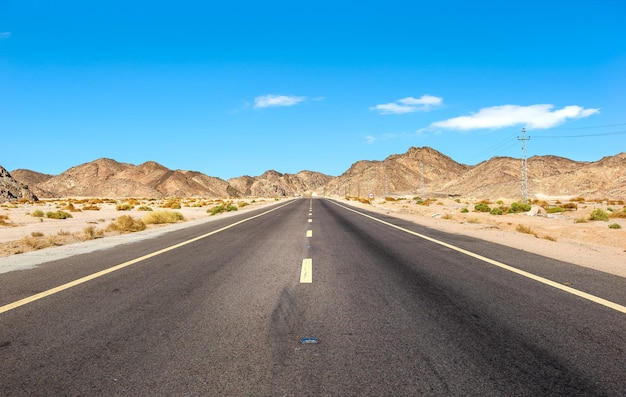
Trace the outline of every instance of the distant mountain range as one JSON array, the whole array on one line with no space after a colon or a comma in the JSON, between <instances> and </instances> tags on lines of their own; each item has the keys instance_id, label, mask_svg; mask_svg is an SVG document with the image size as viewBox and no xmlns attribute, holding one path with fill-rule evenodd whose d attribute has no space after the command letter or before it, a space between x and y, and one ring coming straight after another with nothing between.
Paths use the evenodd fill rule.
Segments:
<instances>
[{"instance_id":1,"label":"distant mountain range","mask_svg":"<svg viewBox=\"0 0 626 397\"><path fill-rule=\"evenodd\" d=\"M204 196L230 198L255 196L260 197L281 197L299 195L345 195L365 197L370 193L379 196L404 194L434 196L457 196L481 198L519 198L521 193L521 160L508 157L495 157L474 166L463 165L429 147L411 147L406 153L393 155L382 161L358 161L339 177L329 176L318 172L304 171L294 174L284 174L271 170L255 177L245 176L225 180L193 171L171 170L151 160L138 166L104 158L73 167L58 175L49 175L22 169L14 170L10 174L0 166L0 202L35 196L40 198L63 197L144 197L148 198ZM618 199L626 199L626 152L592 162L579 162L556 156L535 156L528 159L529 196L541 195L552 196L577 196Z\"/></svg>"}]
</instances>

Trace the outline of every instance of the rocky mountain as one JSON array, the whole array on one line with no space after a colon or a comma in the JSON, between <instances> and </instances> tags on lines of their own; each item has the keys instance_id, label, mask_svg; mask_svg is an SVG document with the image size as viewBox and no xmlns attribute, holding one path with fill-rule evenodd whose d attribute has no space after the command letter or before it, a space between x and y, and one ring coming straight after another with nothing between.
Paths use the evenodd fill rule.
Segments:
<instances>
[{"instance_id":1,"label":"rocky mountain","mask_svg":"<svg viewBox=\"0 0 626 397\"><path fill-rule=\"evenodd\" d=\"M428 186L430 192L440 190L445 183L458 178L472 168L470 166L459 164L450 158L435 150L427 147L421 148L412 147L405 154L393 155L382 161L360 161L354 164L343 174L329 183L326 187L328 192L365 197L369 192L378 196L390 194L410 194L418 192L421 188L422 172L424 184Z\"/></svg>"},{"instance_id":2,"label":"rocky mountain","mask_svg":"<svg viewBox=\"0 0 626 397\"><path fill-rule=\"evenodd\" d=\"M37 201L38 199L26 185L17 181L11 175L7 170L0 166L0 203L8 201L10 202L22 199L33 201Z\"/></svg>"},{"instance_id":3,"label":"rocky mountain","mask_svg":"<svg viewBox=\"0 0 626 397\"><path fill-rule=\"evenodd\" d=\"M257 177L242 176L242 177L229 179L228 183L246 196L257 196L266 197L283 196L306 195L321 191L333 178L333 177L316 172L308 171L302 171L296 174L282 174L274 170L270 170Z\"/></svg>"},{"instance_id":4,"label":"rocky mountain","mask_svg":"<svg viewBox=\"0 0 626 397\"><path fill-rule=\"evenodd\" d=\"M285 174L272 170L255 177L245 176L224 180L194 171L171 170L151 160L138 166L118 162L111 159L100 159L74 167L56 176L47 175L25 170L14 170L15 179L30 187L41 197L191 197L195 196L214 197L272 197L316 194L366 196L371 193L377 197L402 194L421 195L422 189L427 197L450 195L480 198L518 198L521 194L521 160L508 157L495 157L474 166L461 164L433 149L426 147L418 148L412 147L406 153L392 155L381 161L358 161L340 176L334 177L311 171L302 171L296 174ZM594 162L579 162L556 156L535 156L528 159L528 185L531 198L540 195L622 199L626 198L626 152Z\"/></svg>"},{"instance_id":5,"label":"rocky mountain","mask_svg":"<svg viewBox=\"0 0 626 397\"><path fill-rule=\"evenodd\" d=\"M111 159L102 158L91 162L73 167L60 174L35 185L40 191L47 193L45 197L152 197L150 198L208 196L225 197L237 192L231 192L228 183L218 178L207 176L198 172L177 170L173 171L155 162L150 161L137 166L131 164L121 163Z\"/></svg>"}]
</instances>

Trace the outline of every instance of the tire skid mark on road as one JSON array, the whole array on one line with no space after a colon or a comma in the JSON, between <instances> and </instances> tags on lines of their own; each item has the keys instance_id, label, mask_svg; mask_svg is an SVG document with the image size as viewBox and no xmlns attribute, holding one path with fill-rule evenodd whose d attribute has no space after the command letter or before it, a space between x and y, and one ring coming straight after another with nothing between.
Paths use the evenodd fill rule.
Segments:
<instances>
[{"instance_id":1,"label":"tire skid mark on road","mask_svg":"<svg viewBox=\"0 0 626 397\"><path fill-rule=\"evenodd\" d=\"M293 203L295 201L291 201L287 203L248 218L246 218L213 231L151 253L131 260L89 275L67 283L20 300L0 307L0 314L1 314L60 292L124 268L157 256L213 235L256 218L263 216Z\"/></svg>"},{"instance_id":2,"label":"tire skid mark on road","mask_svg":"<svg viewBox=\"0 0 626 397\"><path fill-rule=\"evenodd\" d=\"M375 221L431 242L445 247L474 258L525 277L587 300L617 311L626 314L626 306L613 302L559 283L534 274L497 261L453 245L413 231L401 227L348 207L331 200L328 201L338 206Z\"/></svg>"}]
</instances>

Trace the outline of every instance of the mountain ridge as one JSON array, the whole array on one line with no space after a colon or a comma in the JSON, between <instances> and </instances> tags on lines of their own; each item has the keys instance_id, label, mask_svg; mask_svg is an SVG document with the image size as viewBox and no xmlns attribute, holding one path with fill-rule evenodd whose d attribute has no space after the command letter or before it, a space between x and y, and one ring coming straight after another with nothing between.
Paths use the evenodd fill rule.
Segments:
<instances>
[{"instance_id":1,"label":"mountain ridge","mask_svg":"<svg viewBox=\"0 0 626 397\"><path fill-rule=\"evenodd\" d=\"M269 170L258 176L242 176L226 180L190 170L172 170L154 161L147 161L139 165L124 163L108 158L102 158L72 167L58 175L50 175L22 169L15 170L10 173L16 181L39 197L214 197L231 198L248 196L269 197L280 197L304 195L344 195L365 197L372 192L375 196L394 195L417 195L436 196L447 195L483 198L516 198L520 196L521 176L521 160L510 157L495 157L472 166L459 163L431 147L411 147L403 154L393 154L382 160L361 160L354 163L343 173L336 177L313 171L304 170L293 174ZM581 162L553 155L533 156L527 160L530 196L571 196L582 195L623 199L626 195L626 153L622 152L593 162Z\"/></svg>"}]
</instances>

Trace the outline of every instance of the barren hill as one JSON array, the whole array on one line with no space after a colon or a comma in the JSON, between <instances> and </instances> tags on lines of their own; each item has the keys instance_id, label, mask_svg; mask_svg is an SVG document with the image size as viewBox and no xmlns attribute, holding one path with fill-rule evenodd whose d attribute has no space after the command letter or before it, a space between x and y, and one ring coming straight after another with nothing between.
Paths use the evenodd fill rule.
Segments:
<instances>
[{"instance_id":1,"label":"barren hill","mask_svg":"<svg viewBox=\"0 0 626 397\"><path fill-rule=\"evenodd\" d=\"M379 196L384 194L397 193L415 193L419 191L421 186L422 172L425 185L429 185L429 191L438 191L446 182L458 178L472 167L460 164L450 158L435 150L427 147L419 148L412 147L404 154L391 155L382 161L360 161L354 164L343 174L328 184L327 191L337 193L365 197L369 192Z\"/></svg>"},{"instance_id":2,"label":"barren hill","mask_svg":"<svg viewBox=\"0 0 626 397\"><path fill-rule=\"evenodd\" d=\"M319 194L351 195L365 197L371 192L377 197L390 194L421 194L422 188L426 197L456 195L483 198L518 198L521 194L521 160L508 157L495 157L474 166L461 164L429 147L418 148L412 147L405 153L392 155L381 161L358 161L337 178L311 171L302 171L296 174L285 174L272 170L255 177L245 176L224 180L194 171L171 170L153 161L149 161L138 166L118 162L111 159L100 159L74 167L56 176L47 175L25 170L15 170L16 180L28 185L41 197L191 197L195 196L216 197L230 197L251 196L268 197ZM593 198L625 199L626 195L626 152L594 162L579 162L556 156L535 156L528 159L529 194L531 198L541 196L583 196Z\"/></svg>"},{"instance_id":3,"label":"barren hill","mask_svg":"<svg viewBox=\"0 0 626 397\"><path fill-rule=\"evenodd\" d=\"M173 171L155 162L147 162L138 166L118 162L114 160L102 158L88 163L73 167L57 176L52 177L36 185L41 191L48 192L50 197L177 197L210 196L225 197L229 195L228 184L223 180L192 171Z\"/></svg>"},{"instance_id":4,"label":"barren hill","mask_svg":"<svg viewBox=\"0 0 626 397\"><path fill-rule=\"evenodd\" d=\"M46 174L24 169L11 170L11 174L16 180L25 185L28 186L32 193L39 197L51 197L50 192L43 191L39 186L43 183L49 179L53 177L53 175Z\"/></svg>"}]
</instances>

